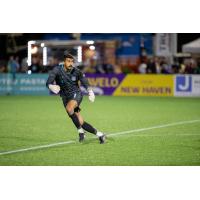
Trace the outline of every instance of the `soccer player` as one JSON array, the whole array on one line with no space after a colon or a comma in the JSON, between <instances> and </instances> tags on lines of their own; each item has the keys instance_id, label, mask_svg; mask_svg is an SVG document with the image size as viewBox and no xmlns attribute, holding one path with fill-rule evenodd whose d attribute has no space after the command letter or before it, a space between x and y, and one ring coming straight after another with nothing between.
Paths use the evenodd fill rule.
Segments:
<instances>
[{"instance_id":1,"label":"soccer player","mask_svg":"<svg viewBox=\"0 0 200 200\"><path fill-rule=\"evenodd\" d=\"M79 142L80 142L84 141L85 135L85 134L84 130L93 134L97 136L101 144L105 143L105 134L99 131L91 125L85 121L84 120L80 113L81 109L80 110L80 106L83 96L80 89L79 84L80 83L83 85L88 92L89 100L94 103L95 97L94 93L89 85L88 80L86 79L84 74L77 68L73 66L74 62L74 57L66 51L64 53L64 63L57 66L49 73L49 76L46 85L53 93L58 94L59 92L68 115L69 116L76 127L78 131L79 135Z\"/></svg>"}]
</instances>

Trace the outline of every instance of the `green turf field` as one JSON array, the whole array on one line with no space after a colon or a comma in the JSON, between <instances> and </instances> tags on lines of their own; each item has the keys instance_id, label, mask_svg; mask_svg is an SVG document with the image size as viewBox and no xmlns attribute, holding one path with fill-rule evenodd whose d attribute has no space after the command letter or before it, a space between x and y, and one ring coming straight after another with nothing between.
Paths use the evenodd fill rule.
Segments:
<instances>
[{"instance_id":1,"label":"green turf field","mask_svg":"<svg viewBox=\"0 0 200 200\"><path fill-rule=\"evenodd\" d=\"M99 96L92 105L85 96L82 105L82 114L88 122L108 134L107 143L102 145L91 134L87 134L86 140L83 144L79 144L76 130L67 115L59 97L53 96L46 97L30 96L0 96L0 165L33 165L49 165L53 166L62 165L79 165L83 166L87 165L126 166L173 165L200 165L200 98L138 97L111 97ZM37 148L42 145L56 144L60 142L67 142L71 142L57 146ZM10 151L20 150L21 149L27 149L15 153ZM10 154L5 154L2 152L10 152ZM28 149L36 146L36 149Z\"/></svg>"}]
</instances>

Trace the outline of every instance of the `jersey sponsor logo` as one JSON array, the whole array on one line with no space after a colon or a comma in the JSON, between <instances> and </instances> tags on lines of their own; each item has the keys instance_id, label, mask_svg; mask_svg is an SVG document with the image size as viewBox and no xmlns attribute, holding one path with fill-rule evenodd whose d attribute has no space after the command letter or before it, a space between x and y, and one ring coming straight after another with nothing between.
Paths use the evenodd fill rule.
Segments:
<instances>
[{"instance_id":1,"label":"jersey sponsor logo","mask_svg":"<svg viewBox=\"0 0 200 200\"><path fill-rule=\"evenodd\" d=\"M191 92L192 90L192 77L190 76L177 76L176 79L176 91L179 92Z\"/></svg>"},{"instance_id":2,"label":"jersey sponsor logo","mask_svg":"<svg viewBox=\"0 0 200 200\"><path fill-rule=\"evenodd\" d=\"M76 77L74 76L72 76L71 79L72 81L76 81Z\"/></svg>"}]
</instances>

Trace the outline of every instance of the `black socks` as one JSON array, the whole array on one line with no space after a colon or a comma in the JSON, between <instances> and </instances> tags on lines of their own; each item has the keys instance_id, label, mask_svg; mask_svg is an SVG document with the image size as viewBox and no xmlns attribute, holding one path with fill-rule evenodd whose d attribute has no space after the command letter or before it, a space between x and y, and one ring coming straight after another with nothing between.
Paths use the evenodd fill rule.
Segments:
<instances>
[{"instance_id":1,"label":"black socks","mask_svg":"<svg viewBox=\"0 0 200 200\"><path fill-rule=\"evenodd\" d=\"M97 131L95 128L86 122L85 121L82 125L82 128L88 132L92 133L96 135Z\"/></svg>"},{"instance_id":2,"label":"black socks","mask_svg":"<svg viewBox=\"0 0 200 200\"><path fill-rule=\"evenodd\" d=\"M77 129L80 129L81 127L81 125L77 116L74 112L72 115L69 115Z\"/></svg>"},{"instance_id":3,"label":"black socks","mask_svg":"<svg viewBox=\"0 0 200 200\"><path fill-rule=\"evenodd\" d=\"M96 135L97 133L97 131L93 126L86 122L85 121L82 125L82 127L77 116L74 112L72 115L69 115L77 129L81 129L81 126L85 131L86 131Z\"/></svg>"}]
</instances>

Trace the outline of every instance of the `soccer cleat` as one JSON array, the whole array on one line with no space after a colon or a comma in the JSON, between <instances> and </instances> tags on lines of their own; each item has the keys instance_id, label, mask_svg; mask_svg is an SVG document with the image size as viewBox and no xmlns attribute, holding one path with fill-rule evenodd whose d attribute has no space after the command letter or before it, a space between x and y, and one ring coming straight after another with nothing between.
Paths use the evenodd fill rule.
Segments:
<instances>
[{"instance_id":1,"label":"soccer cleat","mask_svg":"<svg viewBox=\"0 0 200 200\"><path fill-rule=\"evenodd\" d=\"M79 142L83 142L85 138L85 134L83 133L79 133Z\"/></svg>"},{"instance_id":2,"label":"soccer cleat","mask_svg":"<svg viewBox=\"0 0 200 200\"><path fill-rule=\"evenodd\" d=\"M99 137L100 144L104 144L106 140L106 137L103 133L103 135Z\"/></svg>"}]
</instances>

